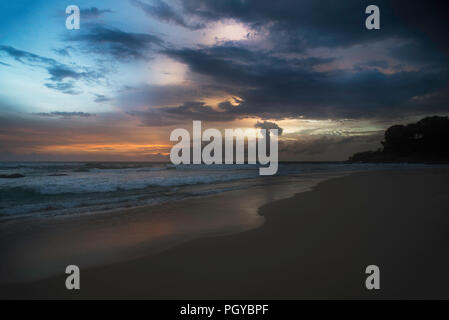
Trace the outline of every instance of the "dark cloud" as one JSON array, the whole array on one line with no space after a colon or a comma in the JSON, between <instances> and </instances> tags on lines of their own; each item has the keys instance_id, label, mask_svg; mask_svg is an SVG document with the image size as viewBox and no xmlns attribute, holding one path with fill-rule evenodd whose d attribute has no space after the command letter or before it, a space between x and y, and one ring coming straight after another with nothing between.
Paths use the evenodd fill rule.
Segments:
<instances>
[{"instance_id":1,"label":"dark cloud","mask_svg":"<svg viewBox=\"0 0 449 320\"><path fill-rule=\"evenodd\" d=\"M278 49L294 50L299 52L308 47L314 46L335 47L341 47L395 37L408 38L428 38L439 41L443 47L448 48L448 42L445 30L449 29L449 23L446 16L447 6L444 1L429 0L424 3L401 0L392 1L384 0L378 0L374 3L367 0L351 0L341 1L325 0L319 1L297 0L279 0L275 1L267 0L182 0L184 11L188 14L200 17L207 21L216 21L226 19L235 19L249 25L255 29L264 29L269 32L270 40L278 44ZM379 6L381 13L381 31L377 32L367 31L364 25L366 17L365 8L372 4Z\"/></svg>"},{"instance_id":2,"label":"dark cloud","mask_svg":"<svg viewBox=\"0 0 449 320\"><path fill-rule=\"evenodd\" d=\"M80 112L69 112L53 111L55 112L45 113L37 113L36 115L42 116L45 117L61 117L65 118L78 117L90 117L94 115L90 113Z\"/></svg>"},{"instance_id":3,"label":"dark cloud","mask_svg":"<svg viewBox=\"0 0 449 320\"><path fill-rule=\"evenodd\" d=\"M96 97L94 101L98 103L111 101L112 100L104 95L100 94L94 94Z\"/></svg>"},{"instance_id":4,"label":"dark cloud","mask_svg":"<svg viewBox=\"0 0 449 320\"><path fill-rule=\"evenodd\" d=\"M262 122L258 121L255 125L255 128L258 128L268 130L273 129L277 129L278 131L279 136L282 135L283 131L283 129L277 124L273 122L268 121L264 121Z\"/></svg>"},{"instance_id":5,"label":"dark cloud","mask_svg":"<svg viewBox=\"0 0 449 320\"><path fill-rule=\"evenodd\" d=\"M449 52L444 52L437 50L434 43L428 43L427 41L419 42L415 41L412 41L396 46L390 49L390 53L391 57L395 58L405 64L409 64L421 66L428 68L437 68L441 65L447 64L449 57Z\"/></svg>"},{"instance_id":6,"label":"dark cloud","mask_svg":"<svg viewBox=\"0 0 449 320\"><path fill-rule=\"evenodd\" d=\"M17 49L11 46L5 45L0 45L0 52L5 53L15 60L24 64L31 65L35 64L38 65L47 65L52 66L58 64L54 59L48 58L34 54L33 53Z\"/></svg>"},{"instance_id":7,"label":"dark cloud","mask_svg":"<svg viewBox=\"0 0 449 320\"><path fill-rule=\"evenodd\" d=\"M215 121L233 121L236 117L234 114L220 111L209 106L202 102L185 102L183 105L175 107L155 108L145 111L140 111L130 112L129 114L139 117L144 125L151 126L168 126L184 124L189 121L198 120L214 122Z\"/></svg>"},{"instance_id":8,"label":"dark cloud","mask_svg":"<svg viewBox=\"0 0 449 320\"><path fill-rule=\"evenodd\" d=\"M99 9L96 7L92 7L90 8L84 8L80 9L80 17L83 19L90 19L97 18L106 13L112 13L113 11L109 9Z\"/></svg>"},{"instance_id":9,"label":"dark cloud","mask_svg":"<svg viewBox=\"0 0 449 320\"><path fill-rule=\"evenodd\" d=\"M182 105L186 101L197 101L209 97L213 97L217 95L224 94L223 88L205 84L199 87L195 87L179 85L150 85L146 84L135 87L127 88L121 91L117 99L120 107L125 110L128 111L145 107L176 106Z\"/></svg>"},{"instance_id":10,"label":"dark cloud","mask_svg":"<svg viewBox=\"0 0 449 320\"><path fill-rule=\"evenodd\" d=\"M66 66L62 65L58 65L56 66L51 66L47 69L49 73L51 76L50 80L55 81L61 81L67 78L76 79L78 79L84 75L83 73L76 72L76 71Z\"/></svg>"},{"instance_id":11,"label":"dark cloud","mask_svg":"<svg viewBox=\"0 0 449 320\"><path fill-rule=\"evenodd\" d=\"M69 94L76 94L81 92L75 89L75 85L74 81L81 80L87 83L91 83L103 78L102 74L84 67L81 67L73 65L67 65L59 62L54 59L41 56L30 52L17 49L11 46L1 45L0 48L0 54L3 53L23 64L32 67L37 67L45 69L51 77L46 80L52 81L48 83L43 84L49 88Z\"/></svg>"},{"instance_id":12,"label":"dark cloud","mask_svg":"<svg viewBox=\"0 0 449 320\"><path fill-rule=\"evenodd\" d=\"M200 23L191 23L187 22L183 16L162 0L154 0L149 3L137 0L131 0L130 2L141 9L149 16L155 18L164 22L171 23L190 29L195 30L202 28L204 28L204 24Z\"/></svg>"},{"instance_id":13,"label":"dark cloud","mask_svg":"<svg viewBox=\"0 0 449 320\"><path fill-rule=\"evenodd\" d=\"M321 70L321 66L332 60L315 57L305 58L282 58L263 51L255 52L235 45L234 47L224 46L216 46L207 48L167 50L166 54L189 66L191 71L208 77L207 82L227 87L229 94L243 98L243 102L237 108L227 108L223 115L228 116L233 113L235 117L260 117L266 119L278 119L303 116L313 118L375 117L387 114L424 111L433 112L447 110L448 104L444 103L424 108L424 100L419 102L415 97L425 97L446 90L449 70L447 65L442 65L438 68L425 68L414 71L402 71L391 73L383 73L376 68L356 70L350 69ZM367 62L374 66L389 66L382 60Z\"/></svg>"},{"instance_id":14,"label":"dark cloud","mask_svg":"<svg viewBox=\"0 0 449 320\"><path fill-rule=\"evenodd\" d=\"M448 22L441 4L431 0L424 5L401 0L375 2L381 8L381 30L369 31L363 26L366 18L365 7L373 3L366 1L325 1L212 0L188 0L181 2L184 16L162 0L149 1L132 0L131 2L153 18L192 29L190 16L208 23L230 19L237 20L266 35L259 43L244 40L224 43L220 45L165 49L163 53L188 66L194 77L199 74L195 88L178 86L154 86L146 90L137 90L136 95L124 101L122 93L122 103L128 111L133 107L175 105L167 111L162 108L150 109L144 117L144 123L153 125L179 122L181 117L227 121L247 117L259 117L263 119L279 119L300 117L321 118L373 118L414 113L443 112L449 109L446 91L448 84L448 41L445 32ZM78 34L72 40L83 44L87 50L111 54L117 59L148 58L148 51L155 46L162 47L162 40L149 35L127 33L97 25L89 25L85 34ZM370 46L383 50L379 57L369 56L361 62L348 67L332 68L326 67L344 56L346 52L332 57L309 52L314 48L346 50L355 45L362 45L357 56L370 55ZM236 108L226 101L219 105L221 110L208 107L203 101L205 91L223 93L241 98Z\"/></svg>"},{"instance_id":15,"label":"dark cloud","mask_svg":"<svg viewBox=\"0 0 449 320\"><path fill-rule=\"evenodd\" d=\"M381 11L381 30L369 31L364 26L366 16L365 9L372 2L355 0L339 1L239 0L187 0L182 2L184 12L207 21L220 21L231 19L244 23L264 36L260 43L247 41L230 42L214 46L165 50L167 55L189 66L192 72L207 77L206 83L226 88L229 94L241 97L243 101L238 107L226 109L225 116L246 117L256 116L266 119L279 119L301 116L315 118L337 118L388 117L416 113L447 112L449 108L447 91L449 75L449 41L445 30L449 30L449 22L445 2L431 0L425 3L411 3L407 1L376 1ZM359 45L355 55L364 62L340 68L325 67L338 59L345 59L345 52ZM324 58L318 53L311 53L311 48L331 53L334 49L343 50L333 58ZM372 56L370 48L379 50L379 57Z\"/></svg>"},{"instance_id":16,"label":"dark cloud","mask_svg":"<svg viewBox=\"0 0 449 320\"><path fill-rule=\"evenodd\" d=\"M83 71L82 71L77 71L70 67L66 65L58 64L59 65L50 66L46 69L51 76L49 80L53 81L58 82L62 81L66 79L73 79L77 80L79 79L83 79L87 81L93 81L102 77L101 73L95 72L82 67ZM84 70L88 70L89 71L84 71Z\"/></svg>"},{"instance_id":17,"label":"dark cloud","mask_svg":"<svg viewBox=\"0 0 449 320\"><path fill-rule=\"evenodd\" d=\"M90 52L103 55L108 54L119 60L142 59L146 59L151 48L155 46L159 46L163 45L163 40L154 35L141 33L135 33L127 32L97 24L85 24L83 28L78 32L68 37L67 41L78 44L83 52Z\"/></svg>"},{"instance_id":18,"label":"dark cloud","mask_svg":"<svg viewBox=\"0 0 449 320\"><path fill-rule=\"evenodd\" d=\"M64 48L54 49L53 51L59 55L66 57L70 57L70 54L69 49L72 49L70 48L72 47L68 46Z\"/></svg>"},{"instance_id":19,"label":"dark cloud","mask_svg":"<svg viewBox=\"0 0 449 320\"><path fill-rule=\"evenodd\" d=\"M182 62L190 67L191 71L212 77L216 81L221 84L237 85L247 87L268 84L274 81L287 82L292 79L287 78L302 76L302 75L313 72L313 68L322 64L332 62L331 58L320 58L316 57L287 59L278 57L262 51L257 52L233 43L229 43L224 45L195 49L188 48L167 50L163 52L173 58Z\"/></svg>"},{"instance_id":20,"label":"dark cloud","mask_svg":"<svg viewBox=\"0 0 449 320\"><path fill-rule=\"evenodd\" d=\"M355 68L357 68L360 70L362 70L368 68L382 68L386 69L386 68L390 67L390 65L387 61L383 60L372 60L356 65Z\"/></svg>"},{"instance_id":21,"label":"dark cloud","mask_svg":"<svg viewBox=\"0 0 449 320\"><path fill-rule=\"evenodd\" d=\"M361 28L364 24L365 15L366 1L310 1L300 0L296 1L284 0L273 1L267 0L250 0L246 1L232 0L216 0L212 1L206 0L187 0L182 2L186 13L197 16L209 21L214 21L226 19L235 19L249 25L254 29L263 29L268 30L271 41L277 44L277 49L301 52L305 47L314 46L346 46L366 40L380 39L385 36L381 33L373 33L369 34Z\"/></svg>"},{"instance_id":22,"label":"dark cloud","mask_svg":"<svg viewBox=\"0 0 449 320\"><path fill-rule=\"evenodd\" d=\"M44 85L48 88L63 92L64 93L74 95L80 94L82 92L78 90L77 90L73 82L59 82L55 83L45 83Z\"/></svg>"}]
</instances>

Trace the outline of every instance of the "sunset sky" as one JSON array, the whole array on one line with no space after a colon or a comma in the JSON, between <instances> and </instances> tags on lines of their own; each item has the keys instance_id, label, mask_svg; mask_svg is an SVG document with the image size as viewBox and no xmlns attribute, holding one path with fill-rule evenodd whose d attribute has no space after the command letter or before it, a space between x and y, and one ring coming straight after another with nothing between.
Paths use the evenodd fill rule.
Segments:
<instances>
[{"instance_id":1,"label":"sunset sky","mask_svg":"<svg viewBox=\"0 0 449 320\"><path fill-rule=\"evenodd\" d=\"M100 1L21 0L0 2L0 160L125 160L142 161L166 160L171 144L169 136L174 127L191 130L192 120L203 120L203 127L226 128L253 128L257 123L266 121L283 129L279 148L281 160L344 160L354 152L379 148L384 129L392 124L411 122L428 115L447 115L449 111L449 45L447 12L432 1L352 1L194 0L176 1L160 0ZM381 9L381 30L366 30L365 25L365 8L372 3ZM79 30L67 30L65 8L73 3L81 9L81 26Z\"/></svg>"}]
</instances>

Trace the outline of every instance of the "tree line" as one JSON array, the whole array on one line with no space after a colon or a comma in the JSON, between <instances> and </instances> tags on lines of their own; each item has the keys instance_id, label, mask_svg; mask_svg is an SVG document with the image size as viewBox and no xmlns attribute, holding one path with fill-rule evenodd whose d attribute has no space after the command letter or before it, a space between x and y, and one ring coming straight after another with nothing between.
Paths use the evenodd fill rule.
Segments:
<instances>
[{"instance_id":1,"label":"tree line","mask_svg":"<svg viewBox=\"0 0 449 320\"><path fill-rule=\"evenodd\" d=\"M449 162L449 117L433 116L424 118L415 123L404 125L394 125L385 130L384 139L381 143L383 147L375 151L368 151L356 153L349 158L350 162Z\"/></svg>"}]
</instances>

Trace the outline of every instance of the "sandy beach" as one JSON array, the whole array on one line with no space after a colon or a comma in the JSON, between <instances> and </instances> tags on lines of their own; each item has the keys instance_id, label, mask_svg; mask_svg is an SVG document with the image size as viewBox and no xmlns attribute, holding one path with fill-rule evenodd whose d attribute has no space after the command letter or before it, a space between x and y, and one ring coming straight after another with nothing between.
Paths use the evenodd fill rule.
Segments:
<instances>
[{"instance_id":1,"label":"sandy beach","mask_svg":"<svg viewBox=\"0 0 449 320\"><path fill-rule=\"evenodd\" d=\"M251 192L260 196L263 188L244 192L224 193L217 196L186 201L164 206L164 210L170 210L170 206L188 206L188 212L202 214L211 210L232 210L232 204L246 204L248 208L261 204L257 216L245 215L252 218L240 225L240 232L215 229L217 232L192 239L188 237L179 242L162 244L158 252L145 252L146 246L137 246L144 231L145 208L139 208L133 222L114 219L107 223L112 227L100 234L91 219L81 220L71 230L63 228L60 237L70 237L72 231L85 236L72 243L75 247L89 241L103 241L105 247L118 249L121 242L126 249L131 242L136 250L126 261L117 261L109 257L103 261L104 266L89 266L88 260L103 256L98 252L89 252L83 257L86 267L81 265L81 290L69 291L64 288L66 274L54 275L37 280L30 280L0 285L0 297L5 298L61 298L66 299L89 298L208 299L300 299L323 298L339 299L416 298L449 298L449 259L447 252L449 245L449 169L410 169L357 173L324 181L309 191L285 198L288 193L308 187L288 182L289 191L284 190L277 195L267 192L263 201L254 197L244 198ZM365 288L365 267L371 264L379 265L381 273L381 290L369 291ZM49 254L48 250L30 246L34 239L28 239L21 252L32 252L36 255ZM14 254L7 243L2 243L2 255L5 260ZM7 273L18 274L2 263L2 278L8 277ZM152 225L163 233L164 219L159 215L159 225ZM65 248L55 244L53 254L61 255ZM47 227L43 226L37 240L42 241ZM23 240L29 230L20 228L20 236ZM44 259L41 265L32 267L47 269ZM94 230L97 238L88 230Z\"/></svg>"}]
</instances>

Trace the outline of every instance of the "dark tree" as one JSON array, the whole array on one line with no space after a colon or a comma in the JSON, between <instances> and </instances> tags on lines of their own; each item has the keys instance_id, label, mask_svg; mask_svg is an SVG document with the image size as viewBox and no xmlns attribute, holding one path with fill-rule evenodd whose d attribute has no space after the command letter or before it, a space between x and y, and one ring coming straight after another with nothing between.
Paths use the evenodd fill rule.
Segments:
<instances>
[{"instance_id":1,"label":"dark tree","mask_svg":"<svg viewBox=\"0 0 449 320\"><path fill-rule=\"evenodd\" d=\"M376 151L372 151L357 153L350 157L349 161L366 162L379 162L386 161L390 162L401 161L449 161L449 117L432 116L424 118L416 123L405 125L394 125L386 130L384 141L382 141L383 149Z\"/></svg>"}]
</instances>

